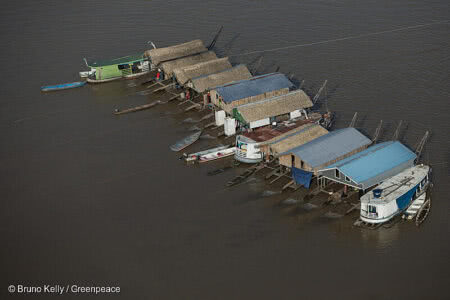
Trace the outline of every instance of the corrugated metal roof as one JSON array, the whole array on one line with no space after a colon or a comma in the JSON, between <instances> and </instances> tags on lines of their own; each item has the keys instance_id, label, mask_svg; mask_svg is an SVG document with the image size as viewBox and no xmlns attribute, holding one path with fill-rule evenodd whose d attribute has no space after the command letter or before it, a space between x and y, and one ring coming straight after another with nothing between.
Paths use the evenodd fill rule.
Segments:
<instances>
[{"instance_id":1,"label":"corrugated metal roof","mask_svg":"<svg viewBox=\"0 0 450 300\"><path fill-rule=\"evenodd\" d=\"M215 89L222 98L225 103L229 103L237 100L261 94L272 91L279 90L285 88L291 88L295 86L292 83L284 74L278 73L272 73L253 77L249 79L238 81L232 83L217 87Z\"/></svg>"},{"instance_id":2,"label":"corrugated metal roof","mask_svg":"<svg viewBox=\"0 0 450 300\"><path fill-rule=\"evenodd\" d=\"M416 154L414 153L398 141L390 141L377 144L351 156L343 160L337 162L327 167L326 169L336 168L350 178L357 184L363 184L371 179L389 171L396 167L416 158Z\"/></svg>"},{"instance_id":3,"label":"corrugated metal roof","mask_svg":"<svg viewBox=\"0 0 450 300\"><path fill-rule=\"evenodd\" d=\"M309 165L314 168L321 165L338 158L356 149L371 143L371 140L354 128L351 127L347 128L336 130L319 137L312 141L283 153L279 155L292 154L298 156Z\"/></svg>"}]
</instances>

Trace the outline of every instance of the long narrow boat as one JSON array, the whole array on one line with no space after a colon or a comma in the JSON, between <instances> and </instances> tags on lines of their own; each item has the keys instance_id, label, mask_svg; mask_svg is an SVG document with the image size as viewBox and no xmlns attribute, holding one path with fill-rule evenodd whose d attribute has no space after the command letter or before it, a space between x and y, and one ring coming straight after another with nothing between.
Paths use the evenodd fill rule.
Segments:
<instances>
[{"instance_id":1,"label":"long narrow boat","mask_svg":"<svg viewBox=\"0 0 450 300\"><path fill-rule=\"evenodd\" d=\"M184 138L173 145L169 146L171 150L176 152L181 150L187 147L192 144L199 139L202 133L202 131L198 131Z\"/></svg>"},{"instance_id":2,"label":"long narrow boat","mask_svg":"<svg viewBox=\"0 0 450 300\"><path fill-rule=\"evenodd\" d=\"M392 177L386 180L370 192L361 197L361 207L360 220L365 223L372 224L382 224L388 222L396 216L406 211L414 205L419 198L418 204L421 200L420 196L425 193L429 185L430 181L429 175L431 170L429 166L420 164L407 169Z\"/></svg>"},{"instance_id":3,"label":"long narrow boat","mask_svg":"<svg viewBox=\"0 0 450 300\"><path fill-rule=\"evenodd\" d=\"M157 105L161 103L161 102L162 101L158 100L151 103L138 106L134 107L123 110L117 110L113 113L116 115L119 115L128 113L135 112L143 110L148 109Z\"/></svg>"},{"instance_id":4,"label":"long narrow boat","mask_svg":"<svg viewBox=\"0 0 450 300\"><path fill-rule=\"evenodd\" d=\"M201 156L218 151L223 150L229 147L230 146L224 145L226 146L220 146L213 148L197 152L189 154L185 154L183 155L186 162L193 162L199 159Z\"/></svg>"},{"instance_id":5,"label":"long narrow boat","mask_svg":"<svg viewBox=\"0 0 450 300\"><path fill-rule=\"evenodd\" d=\"M230 148L219 150L209 153L202 155L199 158L199 162L201 163L215 160L223 158L234 155L235 151L236 151L236 147L230 147Z\"/></svg>"},{"instance_id":6,"label":"long narrow boat","mask_svg":"<svg viewBox=\"0 0 450 300\"><path fill-rule=\"evenodd\" d=\"M91 69L88 71L84 71L80 72L80 77L85 78L88 83L102 83L122 79L133 79L149 73L150 71L149 61L141 54L136 55L131 55L109 60L94 62L89 62L85 59L86 66Z\"/></svg>"},{"instance_id":7,"label":"long narrow boat","mask_svg":"<svg viewBox=\"0 0 450 300\"><path fill-rule=\"evenodd\" d=\"M51 91L55 91L74 88L85 86L86 82L71 82L73 83L56 84L58 85L45 86L41 87L41 91L46 92Z\"/></svg>"}]
</instances>

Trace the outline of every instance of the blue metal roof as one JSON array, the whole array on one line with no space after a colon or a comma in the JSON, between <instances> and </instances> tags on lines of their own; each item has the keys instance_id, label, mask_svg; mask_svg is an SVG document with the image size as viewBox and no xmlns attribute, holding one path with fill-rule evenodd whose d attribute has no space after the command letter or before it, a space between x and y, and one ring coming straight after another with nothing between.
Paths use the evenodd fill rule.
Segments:
<instances>
[{"instance_id":1,"label":"blue metal roof","mask_svg":"<svg viewBox=\"0 0 450 300\"><path fill-rule=\"evenodd\" d=\"M354 128L350 127L333 131L325 135L319 137L307 143L292 149L279 155L282 155L290 153L299 157L305 162L313 168L321 165L338 158L363 146L371 144L371 140Z\"/></svg>"},{"instance_id":2,"label":"blue metal roof","mask_svg":"<svg viewBox=\"0 0 450 300\"><path fill-rule=\"evenodd\" d=\"M225 103L230 103L237 100L261 94L268 92L277 90L285 88L290 88L294 87L293 83L283 74L279 73L272 73L253 77L249 79L243 80L238 81L217 87L215 89L222 98Z\"/></svg>"},{"instance_id":3,"label":"blue metal roof","mask_svg":"<svg viewBox=\"0 0 450 300\"><path fill-rule=\"evenodd\" d=\"M347 158L337 162L327 167L326 169L336 168L350 178L357 184L362 184L368 187L378 183L382 180L381 177L387 177L382 175L389 172L393 169L415 160L416 154L414 153L398 141L390 141L374 145L361 152L355 154ZM378 182L372 184L366 184L372 181L372 179L378 177L379 178Z\"/></svg>"}]
</instances>

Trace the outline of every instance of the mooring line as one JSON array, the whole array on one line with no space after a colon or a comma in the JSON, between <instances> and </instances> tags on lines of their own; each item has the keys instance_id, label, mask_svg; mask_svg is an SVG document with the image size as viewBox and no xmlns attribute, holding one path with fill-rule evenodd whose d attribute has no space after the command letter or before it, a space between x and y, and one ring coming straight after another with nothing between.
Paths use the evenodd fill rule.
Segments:
<instances>
[{"instance_id":1,"label":"mooring line","mask_svg":"<svg viewBox=\"0 0 450 300\"><path fill-rule=\"evenodd\" d=\"M254 54L268 52L272 52L282 50L311 46L341 41L360 38L372 36L401 31L420 28L427 27L434 25L448 23L450 20L444 20L442 21L410 26L394 29L370 33L351 36L333 39L322 41L303 44L300 44L263 50L257 50L244 53L238 54L229 55L228 57L232 57L249 55Z\"/></svg>"}]
</instances>

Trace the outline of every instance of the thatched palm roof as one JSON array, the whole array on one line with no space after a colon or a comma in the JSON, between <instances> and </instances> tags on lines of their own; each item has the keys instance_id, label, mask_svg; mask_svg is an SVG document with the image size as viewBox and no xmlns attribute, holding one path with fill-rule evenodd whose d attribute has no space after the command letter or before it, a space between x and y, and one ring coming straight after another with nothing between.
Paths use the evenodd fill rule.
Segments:
<instances>
[{"instance_id":1,"label":"thatched palm roof","mask_svg":"<svg viewBox=\"0 0 450 300\"><path fill-rule=\"evenodd\" d=\"M160 64L162 62L179 58L207 51L207 49L201 40L195 40L181 44L168 47L152 49L147 51L143 54L147 57L149 57L153 64L156 65Z\"/></svg>"},{"instance_id":2,"label":"thatched palm roof","mask_svg":"<svg viewBox=\"0 0 450 300\"><path fill-rule=\"evenodd\" d=\"M285 114L297 110L312 107L313 104L310 98L301 90L297 90L286 94L269 98L263 100L242 105L235 108L240 117L248 123L268 118Z\"/></svg>"},{"instance_id":3,"label":"thatched palm roof","mask_svg":"<svg viewBox=\"0 0 450 300\"><path fill-rule=\"evenodd\" d=\"M272 154L275 155L285 152L296 147L307 143L315 139L328 133L328 130L317 124L310 123L296 128L272 139L266 142L265 144L269 145Z\"/></svg>"},{"instance_id":4,"label":"thatched palm roof","mask_svg":"<svg viewBox=\"0 0 450 300\"><path fill-rule=\"evenodd\" d=\"M203 92L208 89L230 82L251 78L252 76L248 68L244 65L238 65L236 66L217 73L202 76L191 79L192 84L192 88L199 93Z\"/></svg>"},{"instance_id":5,"label":"thatched palm roof","mask_svg":"<svg viewBox=\"0 0 450 300\"><path fill-rule=\"evenodd\" d=\"M210 60L206 62L202 62L185 67L175 69L173 72L179 84L184 84L191 79L204 75L207 75L223 71L232 67L231 63L229 62L228 58L219 58L221 59Z\"/></svg>"},{"instance_id":6,"label":"thatched palm roof","mask_svg":"<svg viewBox=\"0 0 450 300\"><path fill-rule=\"evenodd\" d=\"M185 57L172 60L164 62L161 63L161 67L166 75L170 77L173 73L175 69L182 68L200 63L209 61L217 59L217 58L216 54L212 51L206 51L208 52L203 52L198 54L192 55Z\"/></svg>"}]
</instances>

